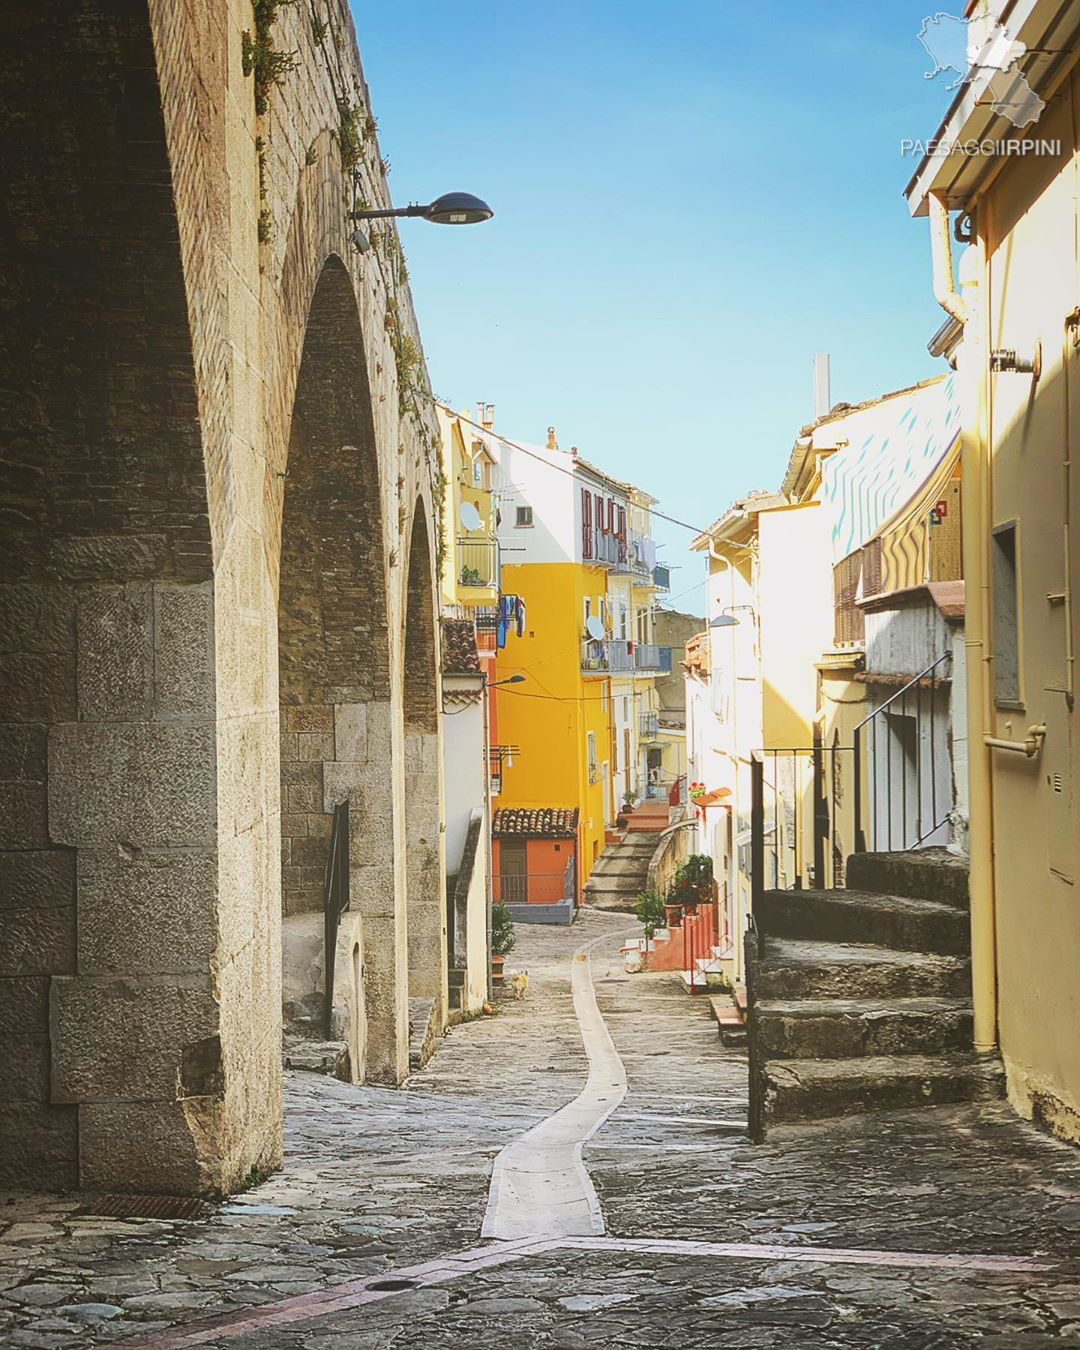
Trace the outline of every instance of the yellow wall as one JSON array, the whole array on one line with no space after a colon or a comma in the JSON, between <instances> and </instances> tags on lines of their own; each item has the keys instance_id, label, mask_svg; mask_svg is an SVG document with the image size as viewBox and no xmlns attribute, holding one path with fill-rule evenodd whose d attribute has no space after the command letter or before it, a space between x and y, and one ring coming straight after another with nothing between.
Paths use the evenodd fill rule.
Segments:
<instances>
[{"instance_id":1,"label":"yellow wall","mask_svg":"<svg viewBox=\"0 0 1080 1350\"><path fill-rule=\"evenodd\" d=\"M491 489L473 485L470 428L439 410L439 423L442 436L441 467L446 480L443 514L446 554L442 574L442 591L444 603L451 605L493 605L497 598L497 586L465 586L460 583L463 565L475 565L479 561L494 573L494 553L493 546L496 535L494 499ZM467 531L461 521L460 508L463 501L468 501L478 510L482 524L476 531ZM474 552L459 546L458 540L475 541L480 547Z\"/></svg>"},{"instance_id":2,"label":"yellow wall","mask_svg":"<svg viewBox=\"0 0 1080 1350\"><path fill-rule=\"evenodd\" d=\"M580 817L578 872L581 883L590 875L594 858L604 848L603 783L588 783L586 738L588 730L595 733L597 765L611 758L611 706L603 707L602 691L610 685L608 678L583 678L580 668L585 595L593 595L593 613L597 612L597 598L607 592L605 570L573 564L536 564L505 565L502 579L503 593L520 595L526 601L526 629L523 638L512 634L497 659L497 680L516 674L525 675L525 683L498 690L498 742L521 747L511 767L506 767L497 807L579 807Z\"/></svg>"},{"instance_id":3,"label":"yellow wall","mask_svg":"<svg viewBox=\"0 0 1080 1350\"><path fill-rule=\"evenodd\" d=\"M997 939L998 1028L1012 1102L1027 1116L1035 1115L1061 1136L1080 1141L1080 824L1077 714L1066 695L1068 609L1047 597L1080 584L1077 465L1080 454L1080 358L1066 329L1066 318L1080 303L1076 194L1079 172L1068 99L1080 99L1080 80L1074 75L1040 120L1038 137L1061 140L1069 154L1056 164L1043 158L1010 159L977 213L986 238L987 264L978 289L988 304L981 331L989 348L1013 347L1026 357L1042 342L1043 372L1037 384L1023 375L1001 374L983 382L982 397L989 405L992 470L988 526L1018 521L1021 702L1019 709L994 706L992 678L980 682L980 662L969 666L989 734L1022 740L1031 724L1046 722L1047 740L1038 759L972 746L972 755L988 753L992 778L994 895ZM992 549L988 529L973 543L988 564ZM1071 577L1065 551L1066 531L1071 539ZM1073 462L1071 484L1063 463L1067 454ZM1071 628L1077 641L1075 598Z\"/></svg>"}]
</instances>

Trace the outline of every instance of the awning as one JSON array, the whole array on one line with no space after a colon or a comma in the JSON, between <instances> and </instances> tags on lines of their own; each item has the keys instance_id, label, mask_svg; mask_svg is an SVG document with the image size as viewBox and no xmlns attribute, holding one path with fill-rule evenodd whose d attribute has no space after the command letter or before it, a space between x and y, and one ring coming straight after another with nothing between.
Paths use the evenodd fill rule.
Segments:
<instances>
[{"instance_id":1,"label":"awning","mask_svg":"<svg viewBox=\"0 0 1080 1350\"><path fill-rule=\"evenodd\" d=\"M958 452L961 414L956 375L951 375L854 412L844 421L850 424L850 442L823 461L821 499L830 518L834 564L839 562L884 532L896 529L925 499L934 500L934 489L948 462Z\"/></svg>"}]
</instances>

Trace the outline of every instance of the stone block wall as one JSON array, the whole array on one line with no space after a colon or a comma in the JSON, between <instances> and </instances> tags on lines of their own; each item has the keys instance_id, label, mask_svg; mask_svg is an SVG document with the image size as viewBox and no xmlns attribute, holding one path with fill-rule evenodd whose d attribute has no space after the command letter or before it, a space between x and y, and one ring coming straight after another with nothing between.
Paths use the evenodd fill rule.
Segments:
<instances>
[{"instance_id":1,"label":"stone block wall","mask_svg":"<svg viewBox=\"0 0 1080 1350\"><path fill-rule=\"evenodd\" d=\"M420 350L394 229L363 258L350 247L352 182L340 155L341 102L367 107L368 97L345 0L330 0L334 52L322 51L303 7L282 7L273 36L298 62L258 114L242 38L255 22L250 0L148 0L147 5L17 0L7 16L0 102L14 131L0 257L11 300L0 340L8 478L0 506L0 1014L10 1093L0 1109L0 1178L6 1184L220 1192L280 1158L281 906L312 903L319 832L336 792L354 794L353 902L364 911L365 965L374 986L368 1054L375 1075L397 1082L406 1070L405 616L408 503L430 503L434 427L422 362L398 369L406 338ZM279 621L279 589L313 538L318 541L320 651ZM390 200L376 140L367 134L355 167L366 200ZM434 539L427 525L427 574L416 583L434 597ZM312 467L308 478L292 450L301 443Z\"/></svg>"}]
</instances>

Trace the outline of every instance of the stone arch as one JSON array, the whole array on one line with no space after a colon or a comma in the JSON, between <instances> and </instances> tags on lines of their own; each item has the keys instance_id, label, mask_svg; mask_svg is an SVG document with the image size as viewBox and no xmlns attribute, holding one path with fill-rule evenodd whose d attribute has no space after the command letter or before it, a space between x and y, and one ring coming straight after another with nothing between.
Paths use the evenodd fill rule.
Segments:
<instances>
[{"instance_id":1,"label":"stone arch","mask_svg":"<svg viewBox=\"0 0 1080 1350\"><path fill-rule=\"evenodd\" d=\"M0 250L7 297L0 341L8 470L0 513L0 910L0 1017L7 1041L0 1125L0 1183L183 1191L223 1189L227 1163L202 1146L225 1120L224 1021L213 969L219 940L213 559L194 359L177 218L150 22L145 5L124 5L79 23L65 5L18 3L9 13L0 94L8 126L5 222ZM276 1145L272 1119L261 1138L243 1141L248 1162L272 1163Z\"/></svg>"},{"instance_id":2,"label":"stone arch","mask_svg":"<svg viewBox=\"0 0 1080 1350\"><path fill-rule=\"evenodd\" d=\"M408 987L413 1009L426 1015L426 1001L432 1002L436 1029L445 1024L447 997L447 937L444 852L441 819L441 747L438 716L439 685L436 629L435 576L427 515L422 497L416 501L409 543L407 579L403 621L403 712L405 745L406 849L406 880L408 936Z\"/></svg>"},{"instance_id":3,"label":"stone arch","mask_svg":"<svg viewBox=\"0 0 1080 1350\"><path fill-rule=\"evenodd\" d=\"M382 493L362 332L350 276L340 259L331 255L320 272L310 304L291 423L283 492L278 609L282 866L286 988L296 988L289 969L316 940L321 955L324 875L334 806L347 798L350 805L350 908L359 911L363 927L363 980L367 1025L367 1069L373 1079L398 1081L402 1074L406 1031L404 921L395 883L392 701ZM287 1003L286 1019L298 1033L320 1035L317 997L307 1006ZM355 1023L355 1008L345 1008L344 1022Z\"/></svg>"}]
</instances>

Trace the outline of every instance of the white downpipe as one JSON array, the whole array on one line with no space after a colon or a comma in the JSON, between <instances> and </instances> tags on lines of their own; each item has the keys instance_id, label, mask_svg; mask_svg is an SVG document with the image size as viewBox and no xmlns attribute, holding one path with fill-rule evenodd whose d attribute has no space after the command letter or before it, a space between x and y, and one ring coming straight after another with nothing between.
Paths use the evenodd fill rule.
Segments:
<instances>
[{"instance_id":1,"label":"white downpipe","mask_svg":"<svg viewBox=\"0 0 1080 1350\"><path fill-rule=\"evenodd\" d=\"M949 211L943 195L931 192L928 199L931 233L934 294L939 305L951 316L962 324L967 324L969 316L968 308L956 289L953 270Z\"/></svg>"}]
</instances>

